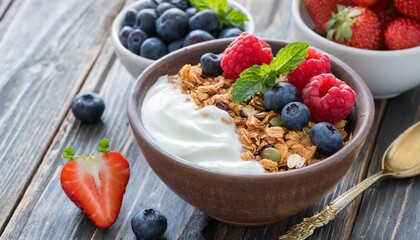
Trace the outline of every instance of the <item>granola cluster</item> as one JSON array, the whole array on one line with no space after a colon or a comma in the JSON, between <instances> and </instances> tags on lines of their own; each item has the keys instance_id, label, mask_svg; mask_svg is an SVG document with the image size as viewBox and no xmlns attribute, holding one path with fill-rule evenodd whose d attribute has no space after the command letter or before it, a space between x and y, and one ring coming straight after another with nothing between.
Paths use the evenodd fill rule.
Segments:
<instances>
[{"instance_id":1,"label":"granola cluster","mask_svg":"<svg viewBox=\"0 0 420 240\"><path fill-rule=\"evenodd\" d=\"M263 100L261 95L257 95L248 101L235 104L230 93L230 88L234 81L221 76L210 78L203 76L200 64L196 65L186 65L179 71L177 75L169 77L169 82L179 89L185 94L189 94L192 97L185 100L195 102L199 108L209 105L214 105L219 108L228 112L232 118L235 125L244 149L241 155L242 160L257 160L264 168L266 172L280 172L303 167L312 164L321 160L326 157L319 154L309 138L309 130L315 124L311 122L301 131L290 131L285 127L273 125L269 123L280 114L268 110L264 107ZM275 148L280 152L280 161L275 161L261 157L261 151L266 147ZM346 121L342 120L335 125L346 140L347 134L344 130ZM283 77L277 81L287 81Z\"/></svg>"}]
</instances>

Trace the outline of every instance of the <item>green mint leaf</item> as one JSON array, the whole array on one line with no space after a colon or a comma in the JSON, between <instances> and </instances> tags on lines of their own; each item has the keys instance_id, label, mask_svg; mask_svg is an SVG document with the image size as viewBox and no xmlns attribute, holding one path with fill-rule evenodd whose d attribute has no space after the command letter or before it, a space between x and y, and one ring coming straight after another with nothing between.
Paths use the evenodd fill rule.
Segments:
<instances>
[{"instance_id":1,"label":"green mint leaf","mask_svg":"<svg viewBox=\"0 0 420 240\"><path fill-rule=\"evenodd\" d=\"M62 157L65 158L65 159L70 161L76 159L74 151L74 149L70 147L66 148L65 148L62 153Z\"/></svg>"},{"instance_id":2,"label":"green mint leaf","mask_svg":"<svg viewBox=\"0 0 420 240\"><path fill-rule=\"evenodd\" d=\"M103 138L100 143L97 150L100 152L108 152L108 151L110 144L108 139L107 138Z\"/></svg>"},{"instance_id":3,"label":"green mint leaf","mask_svg":"<svg viewBox=\"0 0 420 240\"><path fill-rule=\"evenodd\" d=\"M227 10L228 6L227 0L190 0L191 5L197 9L199 11L207 10L210 9L215 11L216 12L220 12L220 11L224 12Z\"/></svg>"},{"instance_id":4,"label":"green mint leaf","mask_svg":"<svg viewBox=\"0 0 420 240\"><path fill-rule=\"evenodd\" d=\"M269 63L270 67L276 71L278 76L284 75L292 71L305 59L307 55L307 51L309 47L309 43L305 42L294 42L289 44L288 44L280 50L270 64Z\"/></svg>"},{"instance_id":5,"label":"green mint leaf","mask_svg":"<svg viewBox=\"0 0 420 240\"><path fill-rule=\"evenodd\" d=\"M221 22L222 25L231 26L241 26L245 23L243 22L249 21L248 17L245 14L238 10L231 8L226 12L224 14L224 18Z\"/></svg>"},{"instance_id":6,"label":"green mint leaf","mask_svg":"<svg viewBox=\"0 0 420 240\"><path fill-rule=\"evenodd\" d=\"M231 91L232 96L235 103L246 101L258 93L263 93L269 88L275 85L277 77L288 73L294 70L307 56L307 51L309 47L309 43L303 42L293 42L282 48L273 59L270 64L264 64L260 66L255 65L243 71L240 76L232 86Z\"/></svg>"}]
</instances>

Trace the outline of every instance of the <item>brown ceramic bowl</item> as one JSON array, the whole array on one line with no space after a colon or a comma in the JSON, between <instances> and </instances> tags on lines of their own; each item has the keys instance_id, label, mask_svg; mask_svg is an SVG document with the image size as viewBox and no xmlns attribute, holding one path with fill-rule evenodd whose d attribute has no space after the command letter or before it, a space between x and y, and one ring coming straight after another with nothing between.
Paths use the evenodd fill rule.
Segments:
<instances>
[{"instance_id":1,"label":"brown ceramic bowl","mask_svg":"<svg viewBox=\"0 0 420 240\"><path fill-rule=\"evenodd\" d=\"M326 195L340 180L346 173L359 153L361 147L370 129L374 116L374 107L372 95L362 79L349 67L341 61L331 56L332 72L339 78L347 82L357 93L356 110L349 118L349 129L353 134L352 140L344 147L336 153L326 159L315 164L288 172L250 175L229 173L203 168L180 158L164 150L153 140L143 124L140 112L143 100L147 91L161 75L170 74L176 74L184 64L197 64L202 54L209 52L222 52L233 39L221 39L188 47L168 55L157 61L143 72L137 80L129 97L128 110L129 120L138 144L150 166L165 184L183 199L211 217L224 223L243 226L260 226L276 222L300 212L309 207ZM287 42L266 39L276 54Z\"/></svg>"}]
</instances>

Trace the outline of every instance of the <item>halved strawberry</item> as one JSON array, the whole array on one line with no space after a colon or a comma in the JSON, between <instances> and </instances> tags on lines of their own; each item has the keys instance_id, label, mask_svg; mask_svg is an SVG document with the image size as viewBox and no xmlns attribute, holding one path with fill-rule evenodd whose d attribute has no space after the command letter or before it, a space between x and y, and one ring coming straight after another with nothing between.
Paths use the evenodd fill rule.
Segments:
<instances>
[{"instance_id":1,"label":"halved strawberry","mask_svg":"<svg viewBox=\"0 0 420 240\"><path fill-rule=\"evenodd\" d=\"M60 180L62 188L66 194L93 222L97 227L104 228L110 227L116 220L120 211L123 198L130 175L129 164L127 160L119 152L108 152L109 143L108 139L104 138L99 145L98 152L90 156L75 156L72 148L66 148L63 152L63 157L70 161L64 165L61 173Z\"/></svg>"}]
</instances>

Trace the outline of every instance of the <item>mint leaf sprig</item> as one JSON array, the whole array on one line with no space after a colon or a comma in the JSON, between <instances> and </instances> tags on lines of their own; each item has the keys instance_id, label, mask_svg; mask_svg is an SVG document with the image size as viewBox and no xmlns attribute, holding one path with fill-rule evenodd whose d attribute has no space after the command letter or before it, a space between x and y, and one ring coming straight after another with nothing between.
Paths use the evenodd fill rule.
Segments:
<instances>
[{"instance_id":1,"label":"mint leaf sprig","mask_svg":"<svg viewBox=\"0 0 420 240\"><path fill-rule=\"evenodd\" d=\"M209 10L207 9L213 10L218 14L218 18L219 22L222 26L227 26L231 27L236 26L243 26L244 22L249 20L247 16L239 10L233 8L229 8L227 0L190 0L190 2L198 11Z\"/></svg>"},{"instance_id":2,"label":"mint leaf sprig","mask_svg":"<svg viewBox=\"0 0 420 240\"><path fill-rule=\"evenodd\" d=\"M231 93L235 104L244 101L246 101L258 93L262 93L271 87L275 85L277 77L281 76L293 71L307 56L307 51L309 47L309 43L305 42L294 42L288 44L279 51L270 64L256 65L252 66L241 73L240 76L233 85L231 89Z\"/></svg>"}]
</instances>

